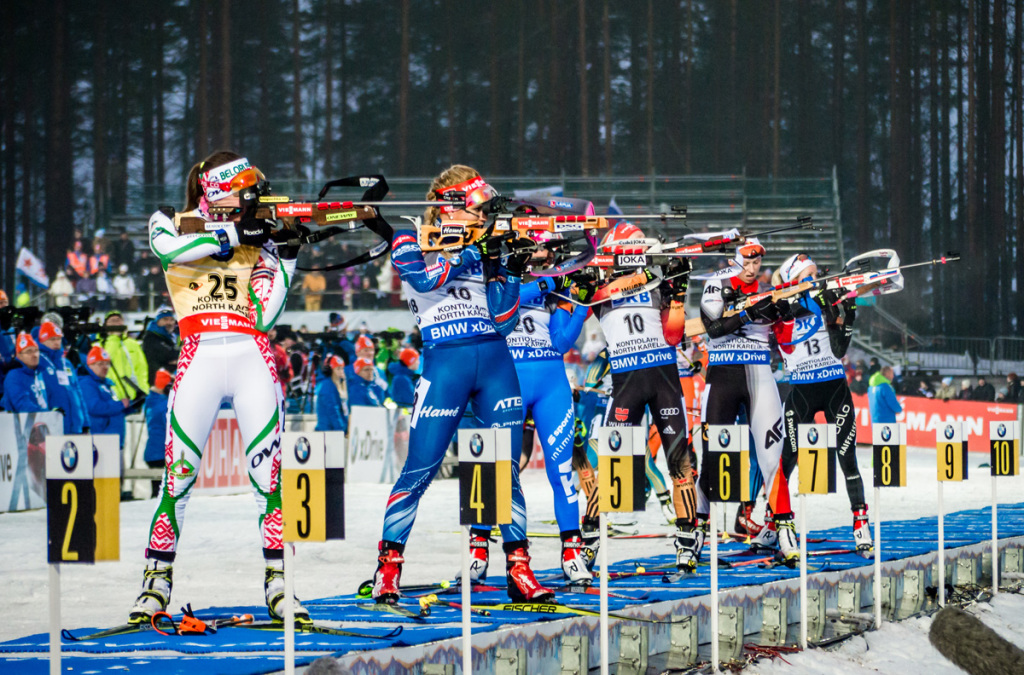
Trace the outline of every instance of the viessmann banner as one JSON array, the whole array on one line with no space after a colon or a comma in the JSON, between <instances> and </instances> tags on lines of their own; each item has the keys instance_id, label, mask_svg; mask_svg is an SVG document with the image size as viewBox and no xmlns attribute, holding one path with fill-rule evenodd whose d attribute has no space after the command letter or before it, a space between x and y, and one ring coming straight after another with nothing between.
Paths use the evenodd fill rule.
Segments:
<instances>
[{"instance_id":1,"label":"viessmann banner","mask_svg":"<svg viewBox=\"0 0 1024 675\"><path fill-rule=\"evenodd\" d=\"M956 421L965 423L969 451L989 453L989 422L998 421L1016 424L1020 429L1024 415L1024 406L1013 404L953 400L945 401L918 397L898 397L903 410L896 418L897 422L904 422L907 426L907 445L915 447L934 447L937 429L947 422ZM853 394L857 417L857 443L870 445L872 441L870 412L867 395Z\"/></svg>"}]
</instances>

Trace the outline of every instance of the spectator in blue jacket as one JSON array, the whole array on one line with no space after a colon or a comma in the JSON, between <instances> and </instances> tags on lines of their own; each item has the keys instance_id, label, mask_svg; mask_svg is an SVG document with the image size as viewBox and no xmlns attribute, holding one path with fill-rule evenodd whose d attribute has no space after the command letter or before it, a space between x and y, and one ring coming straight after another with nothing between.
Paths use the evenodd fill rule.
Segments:
<instances>
[{"instance_id":1,"label":"spectator in blue jacket","mask_svg":"<svg viewBox=\"0 0 1024 675\"><path fill-rule=\"evenodd\" d=\"M173 382L173 377L166 369L160 368L155 375L154 382L144 404L144 414L148 433L146 445L144 451L144 461L149 468L158 468L162 469L165 465L165 447L167 428L168 394ZM152 494L155 498L159 495L161 480L156 478L152 483Z\"/></svg>"},{"instance_id":2,"label":"spectator in blue jacket","mask_svg":"<svg viewBox=\"0 0 1024 675\"><path fill-rule=\"evenodd\" d=\"M7 411L17 413L44 412L50 410L45 383L39 366L40 356L38 345L29 333L23 332L18 335L15 343L17 367L9 371L5 379L3 395L0 404Z\"/></svg>"},{"instance_id":3,"label":"spectator in blue jacket","mask_svg":"<svg viewBox=\"0 0 1024 675\"><path fill-rule=\"evenodd\" d=\"M379 383L373 362L363 358L357 358L351 367L356 376L348 380L348 388L349 406L382 406L386 397L386 391Z\"/></svg>"},{"instance_id":4,"label":"spectator in blue jacket","mask_svg":"<svg viewBox=\"0 0 1024 675\"><path fill-rule=\"evenodd\" d=\"M61 328L51 321L44 321L39 329L40 370L42 374L47 391L48 402L51 408L59 409L63 414L64 434L81 434L90 427L85 405L77 375L69 360L65 356L62 343L63 335Z\"/></svg>"},{"instance_id":5,"label":"spectator in blue jacket","mask_svg":"<svg viewBox=\"0 0 1024 675\"><path fill-rule=\"evenodd\" d=\"M894 374L891 366L885 366L879 371L874 373L870 378L868 391L870 414L872 423L895 423L897 414L903 411L902 407L896 397L892 382Z\"/></svg>"},{"instance_id":6,"label":"spectator in blue jacket","mask_svg":"<svg viewBox=\"0 0 1024 675\"><path fill-rule=\"evenodd\" d=\"M94 434L118 434L122 447L124 442L125 430L125 416L127 412L127 405L114 396L114 383L106 377L110 367L110 356L100 345L94 345L87 355L86 364L81 370L82 378L80 384L83 396L85 400L90 420L90 431Z\"/></svg>"},{"instance_id":7,"label":"spectator in blue jacket","mask_svg":"<svg viewBox=\"0 0 1024 675\"><path fill-rule=\"evenodd\" d=\"M405 347L399 353L399 360L388 363L388 372L391 376L391 383L388 390L388 395L399 407L412 407L414 402L415 388L419 370L420 356L418 351L410 347Z\"/></svg>"},{"instance_id":8,"label":"spectator in blue jacket","mask_svg":"<svg viewBox=\"0 0 1024 675\"><path fill-rule=\"evenodd\" d=\"M344 362L337 355L331 355L327 361L325 370L329 373L329 377L321 378L316 387L315 394L317 422L315 431L348 431L348 414L343 398L347 398L345 370Z\"/></svg>"}]
</instances>

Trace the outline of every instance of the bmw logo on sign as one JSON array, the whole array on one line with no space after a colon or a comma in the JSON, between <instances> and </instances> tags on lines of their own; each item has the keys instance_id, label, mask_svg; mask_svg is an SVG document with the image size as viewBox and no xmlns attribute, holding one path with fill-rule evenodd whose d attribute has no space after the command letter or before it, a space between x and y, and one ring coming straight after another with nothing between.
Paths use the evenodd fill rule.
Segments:
<instances>
[{"instance_id":1,"label":"bmw logo on sign","mask_svg":"<svg viewBox=\"0 0 1024 675\"><path fill-rule=\"evenodd\" d=\"M945 437L948 439L952 439L954 435L954 428L950 425L946 425L944 432Z\"/></svg>"},{"instance_id":2,"label":"bmw logo on sign","mask_svg":"<svg viewBox=\"0 0 1024 675\"><path fill-rule=\"evenodd\" d=\"M308 461L311 455L311 448L309 440L305 437L300 437L297 441L294 450L297 461L303 464Z\"/></svg>"},{"instance_id":3,"label":"bmw logo on sign","mask_svg":"<svg viewBox=\"0 0 1024 675\"><path fill-rule=\"evenodd\" d=\"M812 427L808 430L808 434L807 438L809 443L813 444L817 443L819 436L817 429Z\"/></svg>"},{"instance_id":4,"label":"bmw logo on sign","mask_svg":"<svg viewBox=\"0 0 1024 675\"><path fill-rule=\"evenodd\" d=\"M64 445L61 451L60 458L63 468L70 473L76 468L79 458L79 451L73 442L67 441Z\"/></svg>"},{"instance_id":5,"label":"bmw logo on sign","mask_svg":"<svg viewBox=\"0 0 1024 675\"><path fill-rule=\"evenodd\" d=\"M1000 423L997 427L997 433L999 437L1004 437L1006 434L1007 429L1006 428L1005 424Z\"/></svg>"},{"instance_id":6,"label":"bmw logo on sign","mask_svg":"<svg viewBox=\"0 0 1024 675\"><path fill-rule=\"evenodd\" d=\"M722 447L726 447L729 445L731 438L729 433L727 429L722 429L719 435L719 442Z\"/></svg>"},{"instance_id":7,"label":"bmw logo on sign","mask_svg":"<svg viewBox=\"0 0 1024 675\"><path fill-rule=\"evenodd\" d=\"M613 430L609 436L609 446L612 451L616 451L620 449L622 442L621 434L617 430Z\"/></svg>"},{"instance_id":8,"label":"bmw logo on sign","mask_svg":"<svg viewBox=\"0 0 1024 675\"><path fill-rule=\"evenodd\" d=\"M891 437L891 430L889 426L883 426L881 433L881 437L884 442L888 442Z\"/></svg>"},{"instance_id":9,"label":"bmw logo on sign","mask_svg":"<svg viewBox=\"0 0 1024 675\"><path fill-rule=\"evenodd\" d=\"M473 457L481 457L484 448L484 444L481 434L475 433L471 438L469 446L470 452Z\"/></svg>"}]
</instances>

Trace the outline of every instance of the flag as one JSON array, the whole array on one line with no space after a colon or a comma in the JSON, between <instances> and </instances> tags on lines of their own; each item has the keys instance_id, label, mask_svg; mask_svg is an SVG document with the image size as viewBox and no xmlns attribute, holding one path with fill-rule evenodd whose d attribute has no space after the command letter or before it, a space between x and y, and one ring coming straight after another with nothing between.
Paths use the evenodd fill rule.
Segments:
<instances>
[{"instance_id":1,"label":"flag","mask_svg":"<svg viewBox=\"0 0 1024 675\"><path fill-rule=\"evenodd\" d=\"M619 207L616 202L614 195L610 201L608 206L606 215L610 216L617 215L622 215L623 211ZM609 227L613 227L619 223L619 219L608 218Z\"/></svg>"},{"instance_id":2,"label":"flag","mask_svg":"<svg viewBox=\"0 0 1024 675\"><path fill-rule=\"evenodd\" d=\"M23 247L20 251L16 263L16 270L26 275L30 281L43 288L48 288L49 284L49 279L46 273L44 264L41 260L27 249Z\"/></svg>"}]
</instances>

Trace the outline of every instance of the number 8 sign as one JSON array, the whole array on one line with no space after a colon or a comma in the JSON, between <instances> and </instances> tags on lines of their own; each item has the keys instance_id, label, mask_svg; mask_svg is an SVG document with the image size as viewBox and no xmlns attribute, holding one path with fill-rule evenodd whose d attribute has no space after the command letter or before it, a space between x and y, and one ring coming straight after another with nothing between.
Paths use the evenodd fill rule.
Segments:
<instances>
[{"instance_id":1,"label":"number 8 sign","mask_svg":"<svg viewBox=\"0 0 1024 675\"><path fill-rule=\"evenodd\" d=\"M906 486L906 426L902 423L877 423L872 426L873 444L874 487L901 487Z\"/></svg>"}]
</instances>

